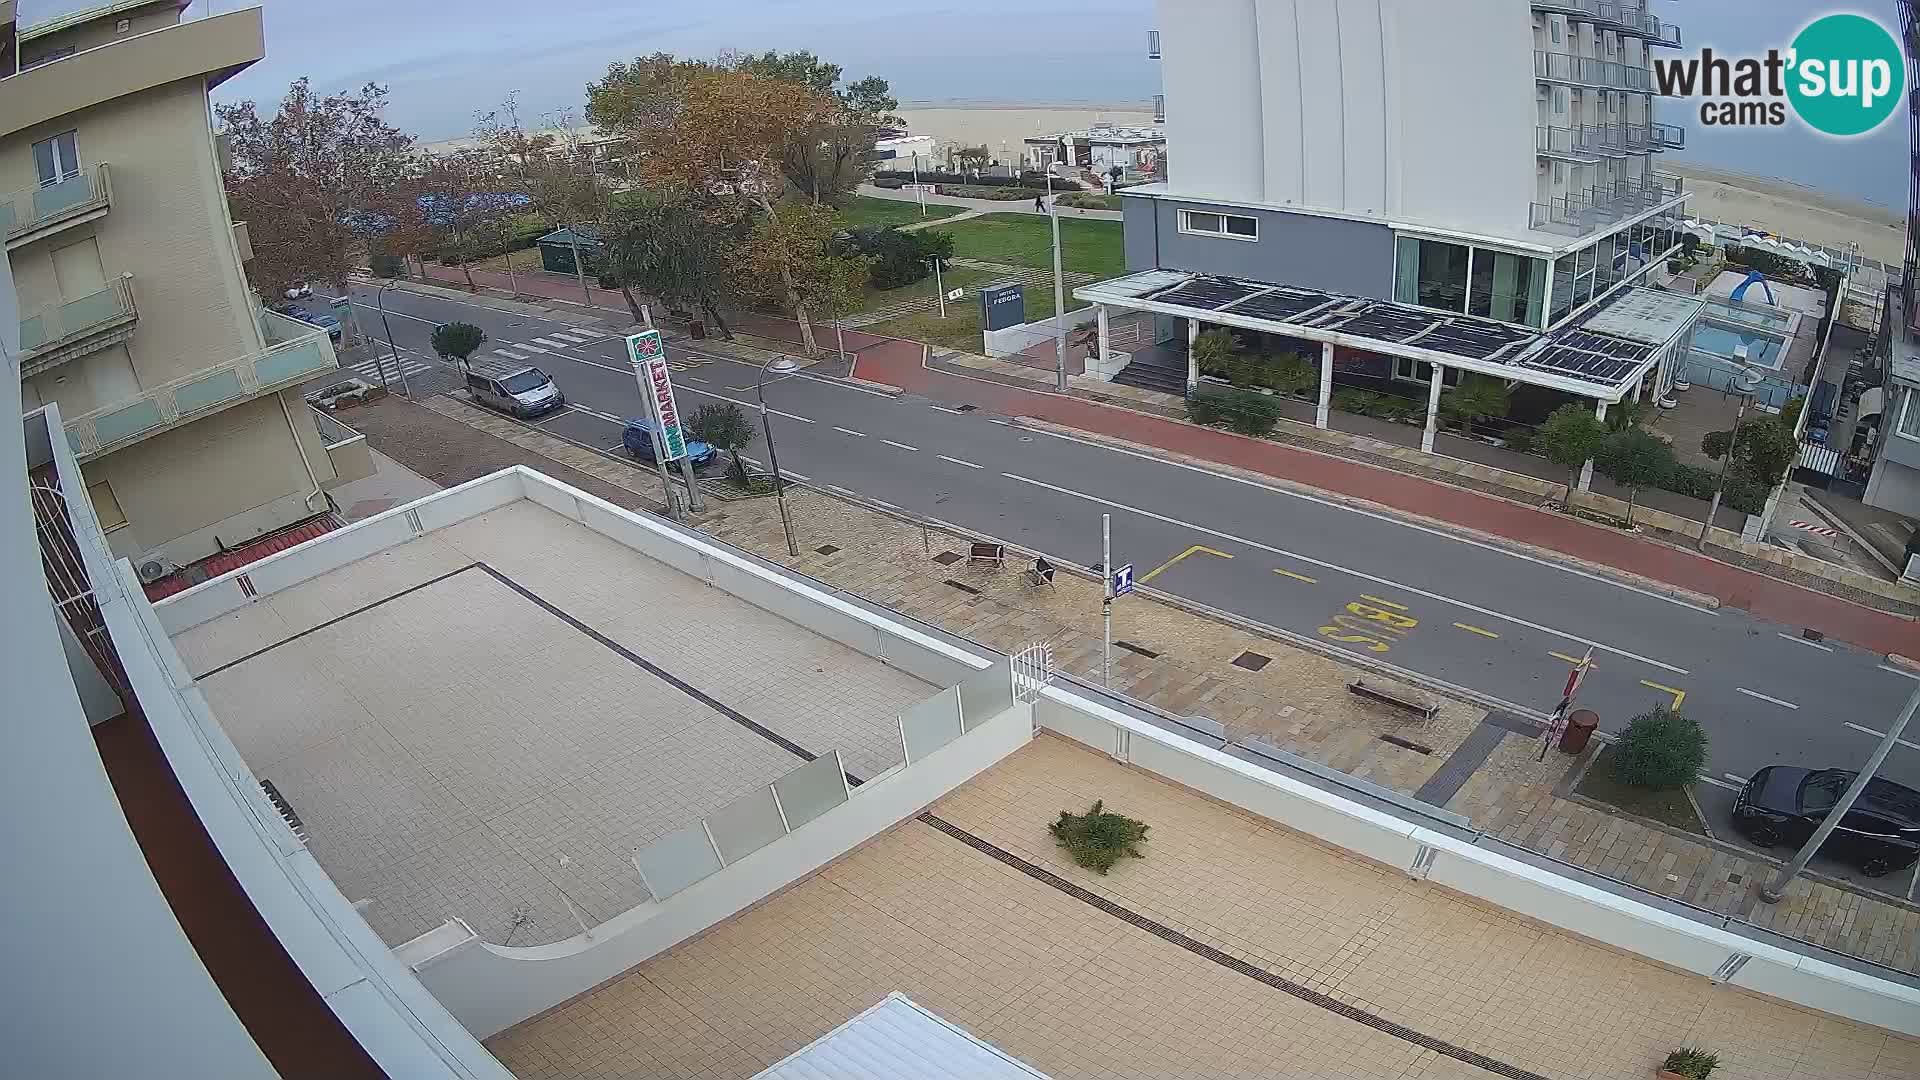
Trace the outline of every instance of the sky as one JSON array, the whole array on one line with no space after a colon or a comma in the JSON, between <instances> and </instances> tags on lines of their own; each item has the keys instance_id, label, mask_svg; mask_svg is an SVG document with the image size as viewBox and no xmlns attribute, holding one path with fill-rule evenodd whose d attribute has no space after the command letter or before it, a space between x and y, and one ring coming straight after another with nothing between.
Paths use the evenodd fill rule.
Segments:
<instances>
[{"instance_id":1,"label":"sky","mask_svg":"<svg viewBox=\"0 0 1920 1080\"><path fill-rule=\"evenodd\" d=\"M216 99L275 101L295 77L310 75L319 91L355 88L370 80L389 86L391 122L427 141L467 135L476 117L517 89L527 123L547 112L584 106L584 87L613 61L661 51L701 57L723 50L811 49L844 67L850 77L882 75L903 102L949 101L1109 105L1145 101L1160 91L1158 64L1145 57L1144 35L1158 20L1151 0L537 0L259 0L266 10L268 57L221 88ZM1908 202L1905 112L1870 137L1833 141L1799 127L1756 132L1703 128L1691 111L1667 105L1657 117L1687 126L1688 150L1677 159L1787 181L1900 208ZM1894 0L1853 0L1838 8L1792 0L1653 0L1653 12L1682 26L1690 53L1704 45L1739 56L1785 45L1808 17L1830 10L1854 10L1895 26ZM88 0L20 0L22 19L34 22L84 5ZM249 7L249 0L195 0L190 16Z\"/></svg>"}]
</instances>

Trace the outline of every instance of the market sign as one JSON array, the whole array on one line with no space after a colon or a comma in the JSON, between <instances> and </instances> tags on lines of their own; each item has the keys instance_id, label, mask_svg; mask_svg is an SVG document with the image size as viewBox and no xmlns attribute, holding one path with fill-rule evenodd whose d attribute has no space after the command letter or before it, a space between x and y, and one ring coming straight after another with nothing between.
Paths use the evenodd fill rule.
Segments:
<instances>
[{"instance_id":1,"label":"market sign","mask_svg":"<svg viewBox=\"0 0 1920 1080\"><path fill-rule=\"evenodd\" d=\"M677 460L686 455L686 438L673 392L663 341L659 330L647 330L625 337L629 357L640 386L654 430L653 437L659 461Z\"/></svg>"}]
</instances>

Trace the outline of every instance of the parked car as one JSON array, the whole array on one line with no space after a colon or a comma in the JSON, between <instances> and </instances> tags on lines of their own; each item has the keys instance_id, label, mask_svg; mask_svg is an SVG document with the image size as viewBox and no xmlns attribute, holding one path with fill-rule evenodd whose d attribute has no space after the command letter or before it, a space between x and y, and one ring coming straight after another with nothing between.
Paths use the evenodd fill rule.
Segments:
<instances>
[{"instance_id":1,"label":"parked car","mask_svg":"<svg viewBox=\"0 0 1920 1080\"><path fill-rule=\"evenodd\" d=\"M289 300L310 297L314 294L311 284L303 282L294 285L286 290L286 296Z\"/></svg>"},{"instance_id":2,"label":"parked car","mask_svg":"<svg viewBox=\"0 0 1920 1080\"><path fill-rule=\"evenodd\" d=\"M650 418L628 419L623 434L623 445L638 459L651 463L655 461L653 432L654 426ZM689 439L686 444L688 455L694 468L701 468L711 463L717 457L717 451L710 445L698 440Z\"/></svg>"},{"instance_id":3,"label":"parked car","mask_svg":"<svg viewBox=\"0 0 1920 1080\"><path fill-rule=\"evenodd\" d=\"M331 313L289 302L275 305L275 310L286 316L326 330L331 340L337 344L342 340L342 326L338 318Z\"/></svg>"},{"instance_id":4,"label":"parked car","mask_svg":"<svg viewBox=\"0 0 1920 1080\"><path fill-rule=\"evenodd\" d=\"M1756 843L1766 847L1803 844L1833 808L1858 773L1839 769L1814 770L1784 766L1767 766L1755 772L1734 801L1734 823L1741 832ZM1920 792L1878 777L1870 781L1856 802L1822 845L1822 853L1857 866L1865 876L1876 877L1911 867L1920 855Z\"/></svg>"},{"instance_id":5,"label":"parked car","mask_svg":"<svg viewBox=\"0 0 1920 1080\"><path fill-rule=\"evenodd\" d=\"M535 367L525 367L503 375L468 371L465 383L476 402L521 417L530 417L563 407L566 400L559 388L546 373Z\"/></svg>"}]
</instances>

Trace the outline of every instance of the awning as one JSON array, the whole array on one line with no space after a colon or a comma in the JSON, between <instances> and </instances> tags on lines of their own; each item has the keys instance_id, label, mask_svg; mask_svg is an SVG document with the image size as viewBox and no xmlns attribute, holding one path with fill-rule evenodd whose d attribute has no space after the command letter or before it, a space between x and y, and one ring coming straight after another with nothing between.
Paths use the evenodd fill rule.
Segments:
<instances>
[{"instance_id":1,"label":"awning","mask_svg":"<svg viewBox=\"0 0 1920 1080\"><path fill-rule=\"evenodd\" d=\"M1049 1080L1044 1074L1003 1053L921 1007L896 991L884 1000L756 1076L755 1080L898 1080L909 1077L919 1080Z\"/></svg>"},{"instance_id":2,"label":"awning","mask_svg":"<svg viewBox=\"0 0 1920 1080\"><path fill-rule=\"evenodd\" d=\"M1869 416L1875 416L1884 413L1886 393L1883 387L1872 387L1862 392L1858 400L1858 415L1863 419Z\"/></svg>"}]
</instances>

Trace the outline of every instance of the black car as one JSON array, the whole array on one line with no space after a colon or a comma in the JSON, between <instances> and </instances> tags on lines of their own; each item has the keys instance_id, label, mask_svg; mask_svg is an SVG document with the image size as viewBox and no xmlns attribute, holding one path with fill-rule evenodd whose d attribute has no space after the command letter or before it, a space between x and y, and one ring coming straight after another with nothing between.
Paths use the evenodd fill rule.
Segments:
<instances>
[{"instance_id":1,"label":"black car","mask_svg":"<svg viewBox=\"0 0 1920 1080\"><path fill-rule=\"evenodd\" d=\"M1798 846L1807 840L1857 776L1856 772L1836 769L1818 770L1772 765L1756 771L1734 800L1735 827L1756 843L1768 847L1784 844ZM1920 853L1920 792L1877 777L1869 782L1856 802L1822 845L1823 854L1858 866L1864 875L1875 878L1913 865Z\"/></svg>"}]
</instances>

